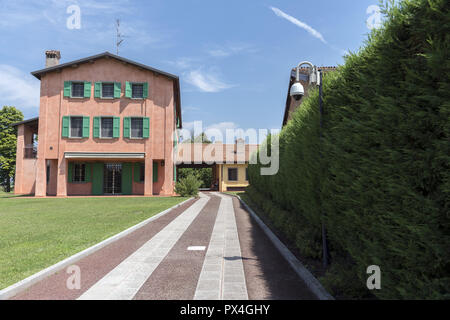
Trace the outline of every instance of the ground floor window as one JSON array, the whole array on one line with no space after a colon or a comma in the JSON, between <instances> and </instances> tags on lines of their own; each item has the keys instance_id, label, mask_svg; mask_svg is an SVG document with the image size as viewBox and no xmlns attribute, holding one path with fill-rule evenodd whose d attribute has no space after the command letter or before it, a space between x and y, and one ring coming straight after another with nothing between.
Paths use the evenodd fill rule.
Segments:
<instances>
[{"instance_id":1,"label":"ground floor window","mask_svg":"<svg viewBox=\"0 0 450 320\"><path fill-rule=\"evenodd\" d=\"M248 169L247 167L245 173L246 171L246 181L250 180L249 179L248 174Z\"/></svg>"},{"instance_id":2,"label":"ground floor window","mask_svg":"<svg viewBox=\"0 0 450 320\"><path fill-rule=\"evenodd\" d=\"M86 180L86 164L76 163L73 166L73 177L72 182L85 182Z\"/></svg>"},{"instance_id":3,"label":"ground floor window","mask_svg":"<svg viewBox=\"0 0 450 320\"><path fill-rule=\"evenodd\" d=\"M231 181L237 181L238 179L238 169L236 168L228 168L228 180Z\"/></svg>"}]
</instances>

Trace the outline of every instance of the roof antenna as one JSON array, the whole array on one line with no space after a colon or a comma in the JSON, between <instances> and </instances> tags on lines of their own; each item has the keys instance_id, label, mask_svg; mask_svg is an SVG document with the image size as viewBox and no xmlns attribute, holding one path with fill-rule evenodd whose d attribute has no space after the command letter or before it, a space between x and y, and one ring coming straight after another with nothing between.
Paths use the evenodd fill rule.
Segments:
<instances>
[{"instance_id":1,"label":"roof antenna","mask_svg":"<svg viewBox=\"0 0 450 320\"><path fill-rule=\"evenodd\" d=\"M123 36L120 31L120 19L116 19L116 54L119 55L119 47L122 43L124 41Z\"/></svg>"}]
</instances>

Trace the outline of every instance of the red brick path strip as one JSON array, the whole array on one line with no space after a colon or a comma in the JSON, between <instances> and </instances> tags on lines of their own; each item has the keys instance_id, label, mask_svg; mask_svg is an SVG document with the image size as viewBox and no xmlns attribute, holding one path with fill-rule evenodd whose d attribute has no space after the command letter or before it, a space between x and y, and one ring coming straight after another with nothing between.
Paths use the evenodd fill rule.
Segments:
<instances>
[{"instance_id":1,"label":"red brick path strip","mask_svg":"<svg viewBox=\"0 0 450 320\"><path fill-rule=\"evenodd\" d=\"M140 289L134 298L136 300L192 300L196 289L197 283L202 267L206 251L187 251L188 246L203 246L208 247L221 199L217 196L208 193L211 198L206 205L178 241L169 253L155 270L146 282Z\"/></svg>"},{"instance_id":2,"label":"red brick path strip","mask_svg":"<svg viewBox=\"0 0 450 320\"><path fill-rule=\"evenodd\" d=\"M317 300L315 296L279 252L250 215L242 206L238 198L234 197L233 202L238 230L239 238L243 260L248 295L250 300Z\"/></svg>"},{"instance_id":3,"label":"red brick path strip","mask_svg":"<svg viewBox=\"0 0 450 320\"><path fill-rule=\"evenodd\" d=\"M12 298L14 300L67 300L76 299L104 276L108 273L165 227L195 202L197 200L191 200L172 210L163 216L155 220L150 222L141 228L118 240L110 244L96 252L80 260L75 264L80 267L81 273L81 289L77 290L69 290L66 286L66 281L70 275L66 273L66 269L60 271L37 283L25 291Z\"/></svg>"}]
</instances>

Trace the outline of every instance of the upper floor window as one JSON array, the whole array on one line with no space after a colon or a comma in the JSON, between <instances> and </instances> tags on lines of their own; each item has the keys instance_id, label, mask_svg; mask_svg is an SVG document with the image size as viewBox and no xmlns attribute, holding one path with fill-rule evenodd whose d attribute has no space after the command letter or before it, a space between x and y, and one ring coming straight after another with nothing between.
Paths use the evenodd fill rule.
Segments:
<instances>
[{"instance_id":1,"label":"upper floor window","mask_svg":"<svg viewBox=\"0 0 450 320\"><path fill-rule=\"evenodd\" d=\"M123 121L123 134L124 138L149 138L150 126L150 118L146 117L125 117Z\"/></svg>"},{"instance_id":2,"label":"upper floor window","mask_svg":"<svg viewBox=\"0 0 450 320\"><path fill-rule=\"evenodd\" d=\"M139 99L144 97L143 92L143 84L132 84L132 98L137 98Z\"/></svg>"},{"instance_id":3,"label":"upper floor window","mask_svg":"<svg viewBox=\"0 0 450 320\"><path fill-rule=\"evenodd\" d=\"M82 82L73 82L72 85L72 97L84 97L84 83Z\"/></svg>"},{"instance_id":4,"label":"upper floor window","mask_svg":"<svg viewBox=\"0 0 450 320\"><path fill-rule=\"evenodd\" d=\"M134 138L142 138L143 136L143 118L131 118L131 137Z\"/></svg>"},{"instance_id":5,"label":"upper floor window","mask_svg":"<svg viewBox=\"0 0 450 320\"><path fill-rule=\"evenodd\" d=\"M102 98L114 98L114 84L112 83L102 83Z\"/></svg>"},{"instance_id":6,"label":"upper floor window","mask_svg":"<svg viewBox=\"0 0 450 320\"><path fill-rule=\"evenodd\" d=\"M131 82L126 82L125 91L125 97L133 99L146 99L148 96L148 83L146 82L135 83Z\"/></svg>"},{"instance_id":7,"label":"upper floor window","mask_svg":"<svg viewBox=\"0 0 450 320\"><path fill-rule=\"evenodd\" d=\"M62 121L62 137L69 138L88 138L90 130L90 118L81 116L63 116Z\"/></svg>"},{"instance_id":8,"label":"upper floor window","mask_svg":"<svg viewBox=\"0 0 450 320\"><path fill-rule=\"evenodd\" d=\"M64 81L64 97L77 98L89 98L91 95L91 82L84 81Z\"/></svg>"},{"instance_id":9,"label":"upper floor window","mask_svg":"<svg viewBox=\"0 0 450 320\"><path fill-rule=\"evenodd\" d=\"M238 169L236 168L228 168L228 180L231 181L237 181L238 179Z\"/></svg>"},{"instance_id":10,"label":"upper floor window","mask_svg":"<svg viewBox=\"0 0 450 320\"><path fill-rule=\"evenodd\" d=\"M101 120L101 137L104 138L113 138L113 118L111 117L102 117Z\"/></svg>"},{"instance_id":11,"label":"upper floor window","mask_svg":"<svg viewBox=\"0 0 450 320\"><path fill-rule=\"evenodd\" d=\"M77 138L82 138L83 136L83 117L70 117L70 137Z\"/></svg>"}]
</instances>

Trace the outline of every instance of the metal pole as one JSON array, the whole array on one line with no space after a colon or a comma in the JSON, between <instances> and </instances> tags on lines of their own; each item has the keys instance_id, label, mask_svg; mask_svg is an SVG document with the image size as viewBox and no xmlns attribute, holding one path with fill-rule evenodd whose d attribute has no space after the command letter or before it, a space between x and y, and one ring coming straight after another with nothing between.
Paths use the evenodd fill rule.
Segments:
<instances>
[{"instance_id":1,"label":"metal pole","mask_svg":"<svg viewBox=\"0 0 450 320\"><path fill-rule=\"evenodd\" d=\"M323 261L323 267L326 268L328 267L328 250L327 245L326 230L325 223L323 220L324 215L323 210L321 205L320 204L320 208L322 216L322 239ZM322 72L319 72L319 100L320 122L320 128L319 130L320 134L320 138L319 142L321 146L323 121L323 106L322 97L323 93L322 88L323 90L322 77ZM320 155L322 158L322 152L321 150Z\"/></svg>"}]
</instances>

